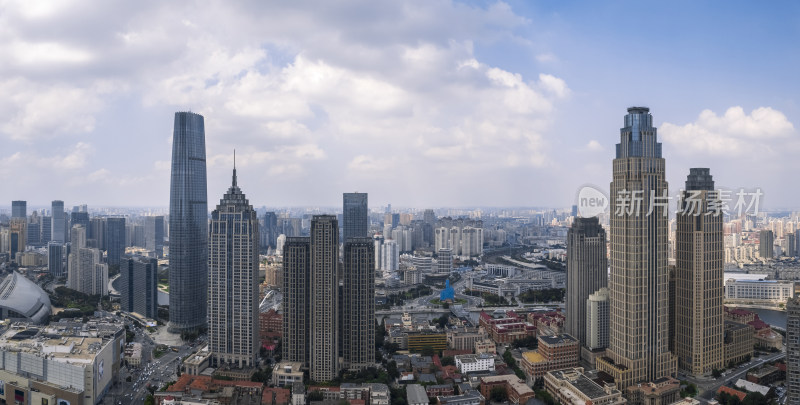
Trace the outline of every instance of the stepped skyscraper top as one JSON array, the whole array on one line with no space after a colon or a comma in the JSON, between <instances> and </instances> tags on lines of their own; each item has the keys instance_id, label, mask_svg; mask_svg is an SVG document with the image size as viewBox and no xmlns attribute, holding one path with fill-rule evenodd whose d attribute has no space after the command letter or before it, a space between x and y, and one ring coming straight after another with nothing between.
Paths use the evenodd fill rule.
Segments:
<instances>
[{"instance_id":1,"label":"stepped skyscraper top","mask_svg":"<svg viewBox=\"0 0 800 405\"><path fill-rule=\"evenodd\" d=\"M620 143L616 145L616 158L637 157L651 157L662 158L662 147L661 143L657 141L657 130L652 124L652 117L647 107L630 107L627 114L624 118L624 126L620 129L621 137Z\"/></svg>"}]
</instances>

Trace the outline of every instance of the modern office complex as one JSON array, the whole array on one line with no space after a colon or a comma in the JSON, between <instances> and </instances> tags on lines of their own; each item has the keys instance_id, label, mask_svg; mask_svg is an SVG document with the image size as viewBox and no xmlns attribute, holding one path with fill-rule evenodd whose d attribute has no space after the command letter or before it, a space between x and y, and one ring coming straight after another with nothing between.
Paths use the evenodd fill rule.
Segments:
<instances>
[{"instance_id":1,"label":"modern office complex","mask_svg":"<svg viewBox=\"0 0 800 405\"><path fill-rule=\"evenodd\" d=\"M346 243L348 239L356 237L367 237L369 228L368 213L368 193L343 193L343 200L342 242Z\"/></svg>"},{"instance_id":2,"label":"modern office complex","mask_svg":"<svg viewBox=\"0 0 800 405\"><path fill-rule=\"evenodd\" d=\"M257 366L257 358L259 351L258 328L259 304L258 300L259 254L259 222L255 211L237 184L236 170L234 166L231 186L211 215L209 230L208 325L209 348L212 354L211 362L213 367L251 368Z\"/></svg>"},{"instance_id":3,"label":"modern office complex","mask_svg":"<svg viewBox=\"0 0 800 405\"><path fill-rule=\"evenodd\" d=\"M147 216L145 219L144 235L145 239L145 249L155 251L156 257L160 258L163 254L164 234L164 216Z\"/></svg>"},{"instance_id":4,"label":"modern office complex","mask_svg":"<svg viewBox=\"0 0 800 405\"><path fill-rule=\"evenodd\" d=\"M107 262L109 266L119 266L125 251L126 243L126 221L124 217L110 217L106 219L105 236L106 240L105 244L106 250Z\"/></svg>"},{"instance_id":5,"label":"modern office complex","mask_svg":"<svg viewBox=\"0 0 800 405\"><path fill-rule=\"evenodd\" d=\"M16 200L12 202L12 218L27 218L27 202L25 201Z\"/></svg>"},{"instance_id":6,"label":"modern office complex","mask_svg":"<svg viewBox=\"0 0 800 405\"><path fill-rule=\"evenodd\" d=\"M174 124L170 196L169 239L169 252L170 270L169 274L170 296L170 330L174 332L195 331L205 328L207 311L208 221L205 138L203 116L190 112L176 112Z\"/></svg>"},{"instance_id":7,"label":"modern office complex","mask_svg":"<svg viewBox=\"0 0 800 405\"><path fill-rule=\"evenodd\" d=\"M51 204L51 227L50 240L61 243L65 243L67 238L67 231L66 227L67 223L66 218L66 214L64 210L64 202L59 200L54 200Z\"/></svg>"},{"instance_id":8,"label":"modern office complex","mask_svg":"<svg viewBox=\"0 0 800 405\"><path fill-rule=\"evenodd\" d=\"M344 367L351 370L360 369L373 365L375 361L375 293L374 244L372 238L366 237L352 237L344 242L343 284L342 333L344 361Z\"/></svg>"},{"instance_id":9,"label":"modern office complex","mask_svg":"<svg viewBox=\"0 0 800 405\"><path fill-rule=\"evenodd\" d=\"M723 307L723 214L714 215L713 208L721 203L716 195L710 170L706 168L691 168L679 202L679 211L676 216L677 227L676 237L675 296L674 354L678 357L679 369L698 377L724 368L723 336L724 332Z\"/></svg>"},{"instance_id":10,"label":"modern office complex","mask_svg":"<svg viewBox=\"0 0 800 405\"><path fill-rule=\"evenodd\" d=\"M590 295L602 288L607 287L608 281L608 263L606 250L606 234L597 217L586 218L576 217L573 221L572 225L567 234L567 279L565 332L576 338L584 348L588 346L587 325L587 301Z\"/></svg>"},{"instance_id":11,"label":"modern office complex","mask_svg":"<svg viewBox=\"0 0 800 405\"><path fill-rule=\"evenodd\" d=\"M609 282L610 300L610 340L607 356L597 359L597 368L610 374L622 392L632 386L676 374L677 360L668 349L668 226L667 183L665 179L665 161L649 109L644 107L628 108L620 134L620 143L616 145L616 158L613 162L613 178L610 189L610 278ZM641 204L621 205L635 197Z\"/></svg>"},{"instance_id":12,"label":"modern office complex","mask_svg":"<svg viewBox=\"0 0 800 405\"><path fill-rule=\"evenodd\" d=\"M158 319L158 264L156 259L152 259L141 257L133 257L124 261L120 268L121 277L120 306L123 311L134 312L151 319Z\"/></svg>"}]
</instances>

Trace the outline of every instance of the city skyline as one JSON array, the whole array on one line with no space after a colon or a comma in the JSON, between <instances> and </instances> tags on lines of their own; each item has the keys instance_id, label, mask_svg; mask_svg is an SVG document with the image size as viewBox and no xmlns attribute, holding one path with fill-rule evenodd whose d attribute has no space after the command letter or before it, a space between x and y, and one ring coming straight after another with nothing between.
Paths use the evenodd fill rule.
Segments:
<instances>
[{"instance_id":1,"label":"city skyline","mask_svg":"<svg viewBox=\"0 0 800 405\"><path fill-rule=\"evenodd\" d=\"M796 170L800 163L791 158L798 150L798 82L792 77L799 55L787 51L798 38L798 29L791 19L800 6L794 3L746 4L722 10L710 4L640 5L576 3L534 4L520 2L444 2L383 5L356 2L338 6L209 4L199 9L185 4L130 6L124 12L82 4L3 5L7 32L0 42L7 63L0 67L3 94L14 94L2 112L0 174L14 192L8 199L26 199L33 208L56 198L101 206L167 206L171 111L197 111L208 118L209 189L224 188L232 157L231 145L238 145L241 181L260 185L250 199L258 206L337 206L338 194L347 190L370 191L374 205L415 206L570 206L577 188L585 184L604 184L609 172L604 162L614 154L602 129L618 126L614 112L634 104L657 109L666 154L673 156L666 177L677 185L690 167L713 166L719 186L763 188L765 209L794 208L798 192L784 186L779 172ZM631 48L648 55L622 67L616 61L631 57ZM320 187L296 187L316 178ZM629 21L624 30L608 21ZM437 182L418 182L419 178L436 178ZM485 193L470 192L479 183Z\"/></svg>"}]
</instances>

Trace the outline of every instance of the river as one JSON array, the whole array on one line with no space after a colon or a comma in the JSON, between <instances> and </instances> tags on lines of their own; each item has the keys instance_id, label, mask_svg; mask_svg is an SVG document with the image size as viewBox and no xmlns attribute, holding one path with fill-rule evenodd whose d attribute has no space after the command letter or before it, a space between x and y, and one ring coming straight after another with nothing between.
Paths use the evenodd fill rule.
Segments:
<instances>
[{"instance_id":1,"label":"river","mask_svg":"<svg viewBox=\"0 0 800 405\"><path fill-rule=\"evenodd\" d=\"M787 323L787 313L784 311L771 310L767 309L749 308L743 308L743 309L757 313L761 320L768 324L785 330Z\"/></svg>"}]
</instances>

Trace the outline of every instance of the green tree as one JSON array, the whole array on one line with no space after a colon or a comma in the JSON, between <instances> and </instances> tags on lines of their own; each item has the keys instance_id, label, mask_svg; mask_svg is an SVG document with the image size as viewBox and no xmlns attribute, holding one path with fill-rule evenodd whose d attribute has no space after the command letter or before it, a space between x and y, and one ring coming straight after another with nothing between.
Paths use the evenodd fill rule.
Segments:
<instances>
[{"instance_id":1,"label":"green tree","mask_svg":"<svg viewBox=\"0 0 800 405\"><path fill-rule=\"evenodd\" d=\"M716 368L712 370L712 376L715 378L720 378L722 374L722 372Z\"/></svg>"},{"instance_id":2,"label":"green tree","mask_svg":"<svg viewBox=\"0 0 800 405\"><path fill-rule=\"evenodd\" d=\"M308 395L308 400L309 402L314 401L321 401L325 398L324 397L323 393L319 390L312 390Z\"/></svg>"},{"instance_id":3,"label":"green tree","mask_svg":"<svg viewBox=\"0 0 800 405\"><path fill-rule=\"evenodd\" d=\"M433 356L435 353L434 349L430 346L426 346L422 348L421 353L424 356Z\"/></svg>"},{"instance_id":4,"label":"green tree","mask_svg":"<svg viewBox=\"0 0 800 405\"><path fill-rule=\"evenodd\" d=\"M155 405L154 395L148 395L145 399L144 401L144 405Z\"/></svg>"},{"instance_id":5,"label":"green tree","mask_svg":"<svg viewBox=\"0 0 800 405\"><path fill-rule=\"evenodd\" d=\"M444 366L455 366L455 361L453 356L446 356L441 359L441 364Z\"/></svg>"},{"instance_id":6,"label":"green tree","mask_svg":"<svg viewBox=\"0 0 800 405\"><path fill-rule=\"evenodd\" d=\"M395 361L394 360L390 361L389 361L386 367L387 373L389 377L393 380L399 377L400 375Z\"/></svg>"}]
</instances>

